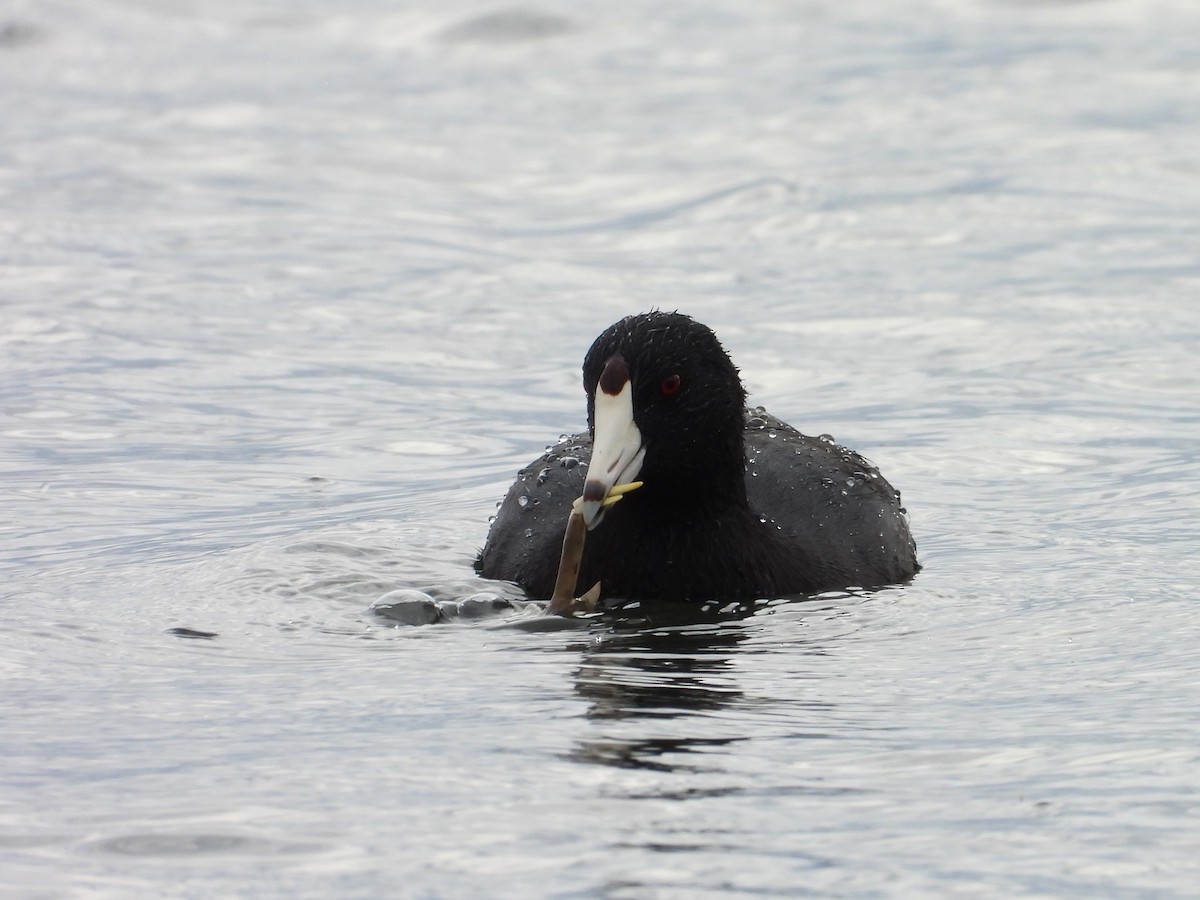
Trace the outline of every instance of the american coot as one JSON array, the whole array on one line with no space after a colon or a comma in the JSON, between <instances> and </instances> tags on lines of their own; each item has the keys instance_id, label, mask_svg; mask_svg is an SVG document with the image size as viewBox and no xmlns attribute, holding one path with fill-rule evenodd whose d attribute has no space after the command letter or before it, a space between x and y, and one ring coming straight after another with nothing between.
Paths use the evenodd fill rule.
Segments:
<instances>
[{"instance_id":1,"label":"american coot","mask_svg":"<svg viewBox=\"0 0 1200 900\"><path fill-rule=\"evenodd\" d=\"M475 567L485 577L516 582L534 597L549 597L554 586L564 530L573 499L582 496L589 530L580 571L580 590L600 580L604 598L738 601L856 586L869 587L902 582L918 572L914 543L898 494L869 461L825 437L807 437L760 408L747 410L739 373L710 329L682 314L656 311L624 318L604 331L591 346L582 365L589 431L563 439L520 472L497 513ZM636 479L644 484L610 507L599 506L610 488Z\"/></svg>"}]
</instances>

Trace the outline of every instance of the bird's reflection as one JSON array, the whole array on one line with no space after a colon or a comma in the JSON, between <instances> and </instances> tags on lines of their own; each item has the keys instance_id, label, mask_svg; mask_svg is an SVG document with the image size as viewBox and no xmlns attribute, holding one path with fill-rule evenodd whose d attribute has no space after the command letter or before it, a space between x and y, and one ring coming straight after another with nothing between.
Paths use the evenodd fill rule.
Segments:
<instances>
[{"instance_id":1,"label":"bird's reflection","mask_svg":"<svg viewBox=\"0 0 1200 900\"><path fill-rule=\"evenodd\" d=\"M741 628L685 628L662 628L611 634L588 646L576 674L576 691L590 702L588 717L595 719L614 719L639 717L672 718L700 711L715 711L727 705L742 694L733 673L733 655L747 635Z\"/></svg>"},{"instance_id":2,"label":"bird's reflection","mask_svg":"<svg viewBox=\"0 0 1200 900\"><path fill-rule=\"evenodd\" d=\"M718 722L712 715L744 697L735 674L735 659L739 646L751 634L746 621L755 611L753 604L712 611L699 622L694 609L682 610L677 606L627 608L616 612L592 642L582 649L582 660L574 678L577 693L588 701L588 719L632 724L633 720L683 720L697 724L693 732L710 732ZM692 736L634 736L614 733L580 742L571 756L582 761L620 767L670 771L702 768L698 756L694 763L686 758L709 748L746 740L745 736L696 733Z\"/></svg>"}]
</instances>

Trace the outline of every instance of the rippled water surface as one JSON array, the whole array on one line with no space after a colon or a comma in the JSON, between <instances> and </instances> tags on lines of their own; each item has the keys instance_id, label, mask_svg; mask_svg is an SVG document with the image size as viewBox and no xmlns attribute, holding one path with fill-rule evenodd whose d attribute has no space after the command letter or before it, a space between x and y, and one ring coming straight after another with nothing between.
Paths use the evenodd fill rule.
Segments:
<instances>
[{"instance_id":1,"label":"rippled water surface","mask_svg":"<svg viewBox=\"0 0 1200 900\"><path fill-rule=\"evenodd\" d=\"M53 1L9 4L0 17L0 669L0 886L13 896L412 896L611 897L984 895L1186 897L1200 884L1200 491L1200 53L1200 10L1185 0L589 3L507 6L458 0L438 4ZM511 616L408 628L368 611L388 591L414 588L451 602L495 586L475 579L470 563L514 471L584 419L577 367L592 337L619 316L656 306L683 309L714 327L741 368L752 398L808 433L828 432L871 457L904 493L925 569L908 587L762 604L751 616L703 622L606 619L551 632L515 628Z\"/></svg>"}]
</instances>

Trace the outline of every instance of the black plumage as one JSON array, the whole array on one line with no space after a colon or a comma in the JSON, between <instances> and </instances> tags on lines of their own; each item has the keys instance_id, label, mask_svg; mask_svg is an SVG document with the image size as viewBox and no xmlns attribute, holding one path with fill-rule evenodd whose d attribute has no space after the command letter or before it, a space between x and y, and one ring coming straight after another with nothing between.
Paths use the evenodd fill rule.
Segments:
<instances>
[{"instance_id":1,"label":"black plumage","mask_svg":"<svg viewBox=\"0 0 1200 900\"><path fill-rule=\"evenodd\" d=\"M583 361L589 431L563 440L522 470L501 505L475 567L485 577L517 582L533 597L548 597L553 589L565 525L573 500L582 495L591 455L596 390L608 363L617 355L627 364L634 420L646 451L637 477L644 486L626 495L588 532L579 579L580 591L599 580L606 598L739 601L856 586L873 587L905 581L919 571L914 544L898 494L869 461L825 437L808 437L760 408L747 410L739 373L710 329L679 313L653 312L625 318L602 332Z\"/></svg>"}]
</instances>

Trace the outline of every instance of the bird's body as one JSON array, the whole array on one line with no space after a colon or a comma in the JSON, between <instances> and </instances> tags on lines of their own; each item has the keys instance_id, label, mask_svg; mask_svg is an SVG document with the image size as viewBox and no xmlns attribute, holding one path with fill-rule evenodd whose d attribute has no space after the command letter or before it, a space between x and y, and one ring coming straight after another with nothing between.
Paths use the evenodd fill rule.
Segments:
<instances>
[{"instance_id":1,"label":"bird's body","mask_svg":"<svg viewBox=\"0 0 1200 900\"><path fill-rule=\"evenodd\" d=\"M579 577L581 590L599 580L605 598L739 601L856 586L871 587L905 581L918 571L915 548L898 495L870 462L826 437L808 437L761 409L746 410L738 373L709 329L678 313L650 313L624 319L599 336L585 360L585 385L599 445L608 440L608 404L621 392L633 415L625 451L600 454L609 481L596 489L605 472L594 471L592 431L565 438L520 472L500 507L476 566L484 577L517 582L533 597L550 597L557 572L564 528L574 500L636 476L644 484L590 522Z\"/></svg>"}]
</instances>

